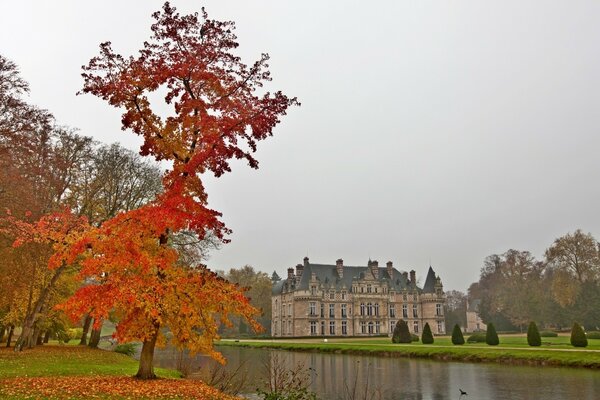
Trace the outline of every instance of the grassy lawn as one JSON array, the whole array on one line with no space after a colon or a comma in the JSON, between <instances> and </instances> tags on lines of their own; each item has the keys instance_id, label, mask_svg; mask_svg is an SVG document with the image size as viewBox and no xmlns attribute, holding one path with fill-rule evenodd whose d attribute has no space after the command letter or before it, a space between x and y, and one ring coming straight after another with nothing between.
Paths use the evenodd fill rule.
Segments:
<instances>
[{"instance_id":1,"label":"grassy lawn","mask_svg":"<svg viewBox=\"0 0 600 400\"><path fill-rule=\"evenodd\" d=\"M176 371L156 368L155 372L161 379L149 381L141 381L131 378L137 372L138 362L130 357L113 352L87 348L83 346L69 346L45 345L16 354L12 349L0 348L0 399L85 399L94 398L117 399L234 399L226 396L198 381L180 379L180 374Z\"/></svg>"},{"instance_id":2,"label":"grassy lawn","mask_svg":"<svg viewBox=\"0 0 600 400\"><path fill-rule=\"evenodd\" d=\"M219 344L226 345L271 348L300 351L316 351L340 353L358 353L385 356L412 357L432 358L438 360L480 362L495 362L515 364L524 364L600 368L600 340L590 340L587 348L574 348L569 343L569 336L561 336L554 338L542 338L543 345L539 347L528 347L525 335L500 335L501 344L497 346L489 346L484 343L470 343L460 346L452 345L450 337L436 337L433 345L425 345L420 343L406 344L392 344L390 338L329 338L326 344L322 338L316 339L272 340L243 340L239 342L223 341Z\"/></svg>"}]
</instances>

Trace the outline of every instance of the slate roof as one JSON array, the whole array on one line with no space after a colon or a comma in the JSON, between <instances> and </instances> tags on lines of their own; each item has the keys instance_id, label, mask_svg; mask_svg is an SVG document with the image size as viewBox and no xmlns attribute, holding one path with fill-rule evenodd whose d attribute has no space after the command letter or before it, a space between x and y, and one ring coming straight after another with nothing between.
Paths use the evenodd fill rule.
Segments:
<instances>
[{"instance_id":1,"label":"slate roof","mask_svg":"<svg viewBox=\"0 0 600 400\"><path fill-rule=\"evenodd\" d=\"M344 288L349 290L352 286L353 280L362 280L369 275L370 280L374 280L382 283L386 282L391 290L400 291L409 288L410 282L406 275L394 268L391 279L387 271L387 267L378 267L378 278L374 278L368 266L343 266L343 277L341 278L337 275L336 265L320 264L316 264L308 263L304 268L300 281L296 285L296 281L290 282L286 279L274 283L272 290L272 294L281 294L285 285L291 285L287 290L308 290L311 277L314 272L317 280L322 284L325 289L331 289L340 290ZM433 287L435 283L435 274L430 266L429 274L433 274L433 283L429 286ZM417 287L418 292L423 290ZM430 291L434 293L434 288Z\"/></svg>"},{"instance_id":2,"label":"slate roof","mask_svg":"<svg viewBox=\"0 0 600 400\"><path fill-rule=\"evenodd\" d=\"M435 284L437 279L435 273L430 265L428 272L425 283L423 287L423 292L426 293L435 293Z\"/></svg>"}]
</instances>

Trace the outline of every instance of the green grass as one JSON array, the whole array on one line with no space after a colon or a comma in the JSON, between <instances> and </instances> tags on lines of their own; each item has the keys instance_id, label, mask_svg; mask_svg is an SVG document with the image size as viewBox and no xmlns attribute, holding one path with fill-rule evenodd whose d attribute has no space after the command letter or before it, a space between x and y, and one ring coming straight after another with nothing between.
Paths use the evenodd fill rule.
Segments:
<instances>
[{"instance_id":1,"label":"green grass","mask_svg":"<svg viewBox=\"0 0 600 400\"><path fill-rule=\"evenodd\" d=\"M6 378L24 376L74 376L119 375L133 376L137 371L138 361L125 355L113 352L88 348L84 346L61 346L45 345L20 352L15 352L11 349L0 348L0 378ZM157 375L168 378L180 377L178 371L156 368Z\"/></svg>"},{"instance_id":2,"label":"green grass","mask_svg":"<svg viewBox=\"0 0 600 400\"><path fill-rule=\"evenodd\" d=\"M287 342L282 340L272 341L221 341L219 345L242 346L260 348L272 348L299 351L312 351L353 354L363 354L385 356L430 358L438 360L480 362L497 362L501 363L600 368L600 352L593 350L600 350L600 340L589 340L590 344L586 349L577 349L569 345L569 336L561 336L554 338L543 338L543 345L535 348L528 346L525 335L501 335L500 340L501 344L497 346L489 346L484 343L476 343L459 346L452 345L450 337L436 337L433 345L425 345L420 343L404 344L392 344L390 339L382 338L328 338L328 342L324 343L322 339L300 339Z\"/></svg>"}]
</instances>

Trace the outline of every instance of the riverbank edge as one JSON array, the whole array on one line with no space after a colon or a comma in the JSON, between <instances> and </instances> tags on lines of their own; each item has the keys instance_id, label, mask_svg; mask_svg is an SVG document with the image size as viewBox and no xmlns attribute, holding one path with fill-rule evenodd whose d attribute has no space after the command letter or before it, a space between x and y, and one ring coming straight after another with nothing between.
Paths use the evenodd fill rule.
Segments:
<instances>
[{"instance_id":1,"label":"riverbank edge","mask_svg":"<svg viewBox=\"0 0 600 400\"><path fill-rule=\"evenodd\" d=\"M521 350L497 348L483 349L467 348L463 347L457 348L438 347L432 346L427 348L408 345L395 345L391 350L387 345L374 346L367 348L354 345L307 343L289 343L229 341L221 341L216 344L222 346L273 349L278 350L356 355L383 357L418 358L449 362L494 363L509 365L538 366L600 369L600 354L583 350L577 351L532 350L526 349Z\"/></svg>"}]
</instances>

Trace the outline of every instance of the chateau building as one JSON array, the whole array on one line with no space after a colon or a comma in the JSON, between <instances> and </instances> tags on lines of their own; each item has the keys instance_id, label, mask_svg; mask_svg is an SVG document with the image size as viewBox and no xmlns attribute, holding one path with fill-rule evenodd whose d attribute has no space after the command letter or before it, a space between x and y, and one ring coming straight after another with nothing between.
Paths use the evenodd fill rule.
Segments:
<instances>
[{"instance_id":1,"label":"chateau building","mask_svg":"<svg viewBox=\"0 0 600 400\"><path fill-rule=\"evenodd\" d=\"M327 336L360 336L391 335L396 324L401 319L405 320L413 333L420 335L425 323L429 323L433 334L444 334L445 324L443 309L445 298L441 281L430 266L423 288L418 288L414 269L410 273L397 271L390 260L384 268L380 268L377 261L369 261L366 266L345 266L342 259L338 259L335 265L312 264L306 256L303 263L288 269L288 278L274 282L272 292L272 335L276 337Z\"/></svg>"}]
</instances>

